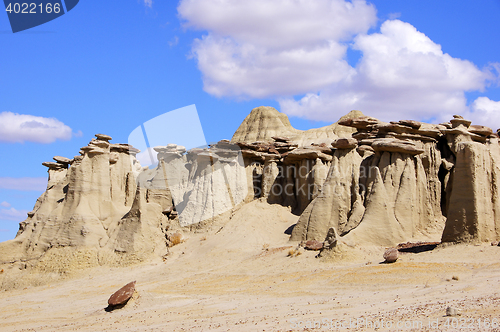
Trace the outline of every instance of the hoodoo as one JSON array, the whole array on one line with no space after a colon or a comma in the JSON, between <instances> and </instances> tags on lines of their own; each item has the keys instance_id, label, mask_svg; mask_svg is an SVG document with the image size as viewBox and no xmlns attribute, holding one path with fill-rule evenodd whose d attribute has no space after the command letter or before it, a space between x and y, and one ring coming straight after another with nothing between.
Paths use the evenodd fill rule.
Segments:
<instances>
[{"instance_id":1,"label":"hoodoo","mask_svg":"<svg viewBox=\"0 0 500 332\"><path fill-rule=\"evenodd\" d=\"M324 244L322 248L331 248L341 241L349 244L390 246L407 241L422 241L441 236L443 242L480 242L500 240L500 199L497 194L500 175L500 148L498 135L487 127L475 125L457 115L448 123L430 124L409 120L385 123L354 110L330 126L304 131L293 129L286 115L270 107L259 107L253 110L236 131L231 141L223 140L204 149L186 149L170 142L155 148L159 162L154 170L141 166L135 157L139 151L130 145L110 143L111 137L99 134L72 159L56 156L53 162L42 163L48 168L48 186L25 221L21 222L17 238L0 244L0 263L27 262L34 266L48 254L69 260L80 259L76 252L82 253L91 264L124 264L143 260L150 256L162 257L168 253L169 239L173 233L215 229L229 220L233 212L254 200L285 206L299 218L291 234L291 241L314 240Z\"/></svg>"}]
</instances>

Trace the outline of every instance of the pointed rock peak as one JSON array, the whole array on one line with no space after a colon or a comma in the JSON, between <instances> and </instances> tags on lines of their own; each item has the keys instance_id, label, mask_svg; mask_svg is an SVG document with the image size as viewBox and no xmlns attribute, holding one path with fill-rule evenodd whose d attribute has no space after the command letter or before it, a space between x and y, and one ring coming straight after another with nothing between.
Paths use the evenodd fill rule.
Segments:
<instances>
[{"instance_id":1,"label":"pointed rock peak","mask_svg":"<svg viewBox=\"0 0 500 332\"><path fill-rule=\"evenodd\" d=\"M297 135L300 131L292 127L286 114L281 113L272 107L261 106L253 109L249 115L245 119L233 136L231 142L244 142L267 141L273 141L272 137L288 137Z\"/></svg>"},{"instance_id":2,"label":"pointed rock peak","mask_svg":"<svg viewBox=\"0 0 500 332\"><path fill-rule=\"evenodd\" d=\"M343 122L347 122L351 119L361 118L365 117L361 111L354 110L341 117L339 121L328 126L312 129L305 131L299 130L292 127L286 114L280 112L272 107L261 106L253 109L234 134L231 141L233 143L247 143L259 141L270 142L276 141L276 138L285 137L287 141L293 141L301 146L308 146L313 142L329 144L337 137L350 137L355 129L342 126Z\"/></svg>"},{"instance_id":3,"label":"pointed rock peak","mask_svg":"<svg viewBox=\"0 0 500 332\"><path fill-rule=\"evenodd\" d=\"M351 110L349 113L343 116L339 119L337 123L338 123L343 120L352 119L366 116L360 111L358 110Z\"/></svg>"}]
</instances>

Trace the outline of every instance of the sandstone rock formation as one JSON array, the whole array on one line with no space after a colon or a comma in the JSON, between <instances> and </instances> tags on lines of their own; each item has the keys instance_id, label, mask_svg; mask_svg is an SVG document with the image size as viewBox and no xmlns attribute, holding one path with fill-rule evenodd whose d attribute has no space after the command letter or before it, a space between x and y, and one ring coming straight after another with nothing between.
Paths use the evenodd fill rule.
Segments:
<instances>
[{"instance_id":1,"label":"sandstone rock formation","mask_svg":"<svg viewBox=\"0 0 500 332\"><path fill-rule=\"evenodd\" d=\"M350 137L355 130L339 123L364 115L358 111L352 111L337 122L329 126L305 131L300 131L293 128L285 115L270 107L258 107L253 110L234 134L231 142L238 144L242 151L249 180L249 193L253 192L255 198L265 197L269 203L281 204L290 207L295 214L301 214L321 190L324 183L333 158L333 151L329 145L340 137Z\"/></svg>"},{"instance_id":2,"label":"sandstone rock formation","mask_svg":"<svg viewBox=\"0 0 500 332\"><path fill-rule=\"evenodd\" d=\"M446 225L443 234L443 241L452 242L487 241L498 240L500 232L500 205L498 189L500 158L500 149L497 135L492 134L492 130L488 128L478 131L476 126L470 129L470 122L457 117L451 121L453 127L442 131L446 136L448 145L452 151L454 162L453 171L447 184L448 196L447 204L448 210Z\"/></svg>"},{"instance_id":3,"label":"sandstone rock formation","mask_svg":"<svg viewBox=\"0 0 500 332\"><path fill-rule=\"evenodd\" d=\"M80 155L70 160L66 158L54 157L55 163L49 162L42 164L48 167L49 179L46 192L40 197L26 220L21 223L17 237L0 245L1 261L8 261L21 259L30 260L39 258L51 248L68 247L78 247L101 248L109 241L112 230L112 225L130 210L133 200L136 186L134 173L138 171L136 162L131 162L138 151L127 145L119 144L110 144L107 137L96 135L98 139L93 139L89 144L80 150Z\"/></svg>"},{"instance_id":4,"label":"sandstone rock formation","mask_svg":"<svg viewBox=\"0 0 500 332\"><path fill-rule=\"evenodd\" d=\"M299 146L308 146L313 143L320 144L322 143L329 144L336 138L341 137L350 137L354 131L352 128L335 123L331 125L305 131L298 130L292 127L287 116L271 107L262 106L253 109L233 135L231 142L236 143L269 142L274 137L286 137L288 141L292 141ZM364 115L359 111L351 111L340 119L340 121L359 117Z\"/></svg>"},{"instance_id":5,"label":"sandstone rock formation","mask_svg":"<svg viewBox=\"0 0 500 332\"><path fill-rule=\"evenodd\" d=\"M498 136L489 128L482 126L470 127L470 122L456 115L449 123L434 125L407 120L385 123L371 117L362 117L343 120L339 124L356 128L357 132L352 135L358 142L357 150L353 141L337 141L332 144L335 150L329 172L320 193L303 212L292 234L292 240L324 240L331 226L338 232L344 241L352 243L367 243L390 246L406 240L423 238L429 230L446 225L441 240L447 242L462 242L489 241L499 237L497 185L499 149Z\"/></svg>"},{"instance_id":6,"label":"sandstone rock formation","mask_svg":"<svg viewBox=\"0 0 500 332\"><path fill-rule=\"evenodd\" d=\"M269 141L274 136L283 136L288 137L297 135L302 132L292 127L288 118L285 114L278 112L275 108L262 106L252 110L252 112L248 115L240 126L236 131L231 141L234 142L244 142Z\"/></svg>"},{"instance_id":7,"label":"sandstone rock formation","mask_svg":"<svg viewBox=\"0 0 500 332\"><path fill-rule=\"evenodd\" d=\"M143 168L134 156L140 151L126 144L112 144L108 135L99 134L72 159L56 156L53 162L42 163L48 168L48 188L22 223L15 239L0 244L0 263L27 261L35 264L46 255L69 249L70 254L81 249L96 264L140 261L151 256L161 257L168 254L172 234L213 229L228 222L233 211L255 200L284 206L300 217L291 234L291 241L310 241L325 250L334 248L338 242L392 246L400 242L430 240L429 235L442 231L442 242L475 242L500 240L500 198L498 192L500 153L498 135L489 128L477 125L457 116L448 123L436 125L409 120L386 123L354 111L330 126L306 131L295 130L285 115L267 106L252 110L230 141L223 140L204 149L197 148L189 150L172 143L154 148L158 161L156 169Z\"/></svg>"},{"instance_id":8,"label":"sandstone rock formation","mask_svg":"<svg viewBox=\"0 0 500 332\"><path fill-rule=\"evenodd\" d=\"M100 261L142 260L151 255L164 256L168 253L168 231L182 227L201 227L227 213L247 197L247 177L239 147L224 140L209 149L193 149L186 154L186 148L173 144L157 148L159 164L155 169L142 168L135 157L138 150L126 144L110 144L111 137L100 134L81 150L80 155L69 161L60 157L55 157L56 162L43 163L49 170L49 183L46 191L38 200L28 219L21 223L17 238L0 244L0 259L2 263L24 260L38 260L49 251L56 251L60 248L87 249Z\"/></svg>"}]
</instances>

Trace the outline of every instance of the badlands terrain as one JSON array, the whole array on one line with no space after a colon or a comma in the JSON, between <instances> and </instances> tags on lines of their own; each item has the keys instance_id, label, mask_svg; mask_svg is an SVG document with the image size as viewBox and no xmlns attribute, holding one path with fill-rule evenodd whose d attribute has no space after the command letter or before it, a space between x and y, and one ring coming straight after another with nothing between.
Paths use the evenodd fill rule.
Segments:
<instances>
[{"instance_id":1,"label":"badlands terrain","mask_svg":"<svg viewBox=\"0 0 500 332\"><path fill-rule=\"evenodd\" d=\"M41 286L26 286L0 292L2 331L301 331L308 330L373 331L369 324L385 324L381 330L436 331L454 331L463 330L452 327L467 318L467 331L499 331L479 325L480 320L500 318L500 294L498 290L500 279L499 248L486 244L477 246L464 244L441 247L427 252L402 254L396 263L382 264L383 247L344 248L331 257L315 258L317 251L305 251L297 257L287 257L291 244L283 230L298 219L284 208L270 207L264 202L249 203L251 211L239 210L226 228L215 234L193 234L185 242L174 247L166 261L154 261L127 267L108 267L104 266L78 270L64 275L38 276ZM137 281L136 292L124 308L105 312L109 296L120 287L133 280ZM445 317L446 309L451 306L460 309L463 315L455 317ZM254 212L257 208L275 214L274 218L265 217ZM429 328L429 321L439 321L438 328ZM395 328L399 322L407 324L405 328Z\"/></svg>"},{"instance_id":2,"label":"badlands terrain","mask_svg":"<svg viewBox=\"0 0 500 332\"><path fill-rule=\"evenodd\" d=\"M75 158L54 157L54 162L45 162L49 175L47 190L38 200L14 239L0 244L0 331L314 331L318 330L377 331L500 331L500 270L498 241L500 232L498 185L500 153L497 132L457 116L447 123L432 125L409 120L386 123L353 111L331 126L305 131L294 130L285 115L267 106L254 109L231 138L204 149L188 150L171 142L156 148L159 164L154 170L142 167L134 156L140 151L128 145L110 143L111 137L99 133ZM130 281L136 281L135 294L122 308L107 308L109 296ZM392 264L383 260L387 248L399 248L399 258Z\"/></svg>"}]
</instances>

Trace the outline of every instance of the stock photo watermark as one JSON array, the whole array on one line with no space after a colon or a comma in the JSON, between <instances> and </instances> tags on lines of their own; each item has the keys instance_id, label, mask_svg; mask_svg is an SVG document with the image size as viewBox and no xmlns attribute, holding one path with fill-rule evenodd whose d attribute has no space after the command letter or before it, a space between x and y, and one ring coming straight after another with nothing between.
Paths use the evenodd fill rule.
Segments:
<instances>
[{"instance_id":1,"label":"stock photo watermark","mask_svg":"<svg viewBox=\"0 0 500 332\"><path fill-rule=\"evenodd\" d=\"M495 318L466 318L447 317L443 318L426 318L421 320L417 319L413 320L388 320L383 318L377 319L361 318L340 320L325 318L318 320L314 320L290 319L290 328L297 329L314 329L335 330L364 329L379 329L383 330L388 329L407 330L430 329L451 330L484 329L496 329L500 327L499 319Z\"/></svg>"},{"instance_id":2,"label":"stock photo watermark","mask_svg":"<svg viewBox=\"0 0 500 332\"><path fill-rule=\"evenodd\" d=\"M12 31L14 33L30 29L56 19L72 10L79 2L79 0L29 0L25 1L13 0L4 0L5 10L9 20Z\"/></svg>"},{"instance_id":3,"label":"stock photo watermark","mask_svg":"<svg viewBox=\"0 0 500 332\"><path fill-rule=\"evenodd\" d=\"M327 166L331 177L339 179L352 179L324 184L314 180L318 177L315 158L291 163L279 158L273 162L266 162L262 160L244 159L239 145L226 140L208 145L204 133L195 104L178 109L164 113L149 120L136 127L129 135L128 144L140 150L140 153L130 153L132 163L136 169L135 175L138 186L147 189L168 191L172 197L172 202L179 216L180 225L187 226L217 216L233 208L244 201L249 192L253 192L254 198L267 197L281 198L302 197L310 201L319 196L333 196L341 198L347 195L357 195L367 191L367 183L371 183L376 178L377 166L361 165L358 169L343 168L335 164ZM254 170L249 182L247 170ZM271 178L272 184L268 185Z\"/></svg>"},{"instance_id":4,"label":"stock photo watermark","mask_svg":"<svg viewBox=\"0 0 500 332\"><path fill-rule=\"evenodd\" d=\"M305 182L299 183L296 179L313 179L317 177L314 165L316 161L310 159L298 165L294 164L263 165L255 161L252 165L256 168L262 168L259 172L253 174L253 184L259 184L264 173L272 173L272 169L276 169L278 174L276 178L277 180L271 187L270 194L277 196L288 196L299 195L310 200L320 195L329 196L345 197L346 194L352 195L351 184L341 182L324 185L313 182ZM360 165L357 185L358 193L366 192L366 184L363 182L367 182L374 177L378 168L377 166L370 166ZM342 179L349 179L352 171L351 169L343 169L337 165L329 165L329 172L336 174L335 178ZM255 197L260 197L263 192L262 186L254 185ZM286 179L295 179L291 182Z\"/></svg>"},{"instance_id":5,"label":"stock photo watermark","mask_svg":"<svg viewBox=\"0 0 500 332\"><path fill-rule=\"evenodd\" d=\"M226 148L208 147L195 104L162 114L141 124L130 133L128 140L129 145L142 151L137 154L131 152L131 161L133 165L141 165L136 174L136 180L139 187L159 191L167 191L171 194L173 203L179 216L179 223L183 226L191 225L216 216L228 211L243 201L247 197L248 187L244 161L239 147L233 144Z\"/></svg>"}]
</instances>

